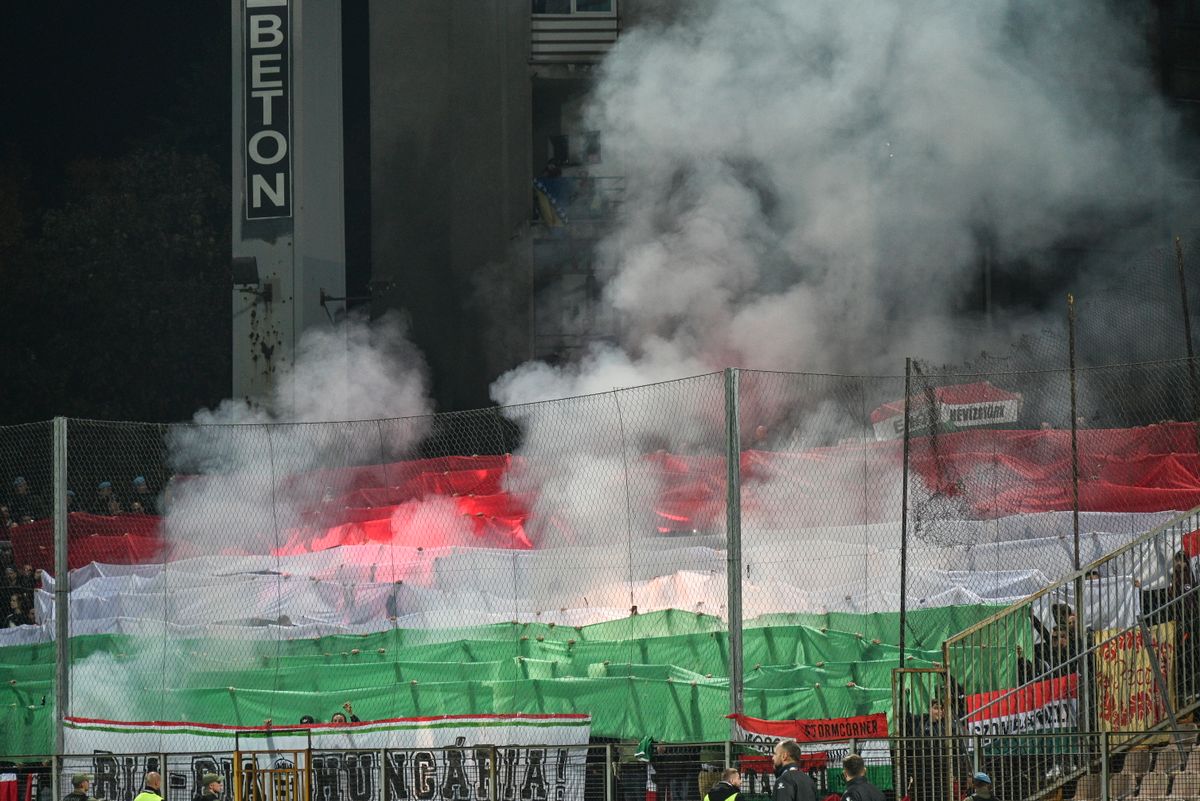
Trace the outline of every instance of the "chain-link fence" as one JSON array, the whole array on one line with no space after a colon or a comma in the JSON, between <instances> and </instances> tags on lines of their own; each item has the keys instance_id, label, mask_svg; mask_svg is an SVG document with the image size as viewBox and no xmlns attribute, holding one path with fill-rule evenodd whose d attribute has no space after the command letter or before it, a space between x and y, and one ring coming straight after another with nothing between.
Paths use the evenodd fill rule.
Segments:
<instances>
[{"instance_id":1,"label":"chain-link fence","mask_svg":"<svg viewBox=\"0 0 1200 801\"><path fill-rule=\"evenodd\" d=\"M930 800L963 789L948 752L978 762L970 725L984 707L1022 716L1012 698L1051 677L1055 696L1036 695L1058 715L1073 688L1077 717L1055 735L1101 728L1103 706L1094 697L1104 643L1090 621L1085 658L1078 622L1137 610L1173 660L1189 660L1193 543L1181 522L1154 552L1120 548L1200 503L1199 382L1188 359L1096 367L1096 323L1083 303L1078 351L1093 349L1072 371L1069 331L1048 333L1026 350L1037 358L983 359L957 370L916 361L907 375L860 377L735 370L553 402L408 419L315 424L266 423L159 425L72 420L0 429L0 476L6 483L13 612L25 615L0 637L0 657L11 691L0 753L177 752L180 738L267 737L281 726L312 733L349 724L342 752L389 753L453 719L466 743L534 743L538 730L559 732L566 748L606 742L584 773L610 797L644 798L652 785L680 799L744 756L750 796L767 784L771 721L883 721L911 744L872 746L895 774L870 766L869 776L893 788L911 779ZM1053 764L1014 762L1012 787L1043 787L1027 777L1078 768L1100 741L1074 738ZM1194 665L1166 670L1167 688L1153 688L1184 719L1193 703ZM1047 658L1063 632L1078 669L1049 676ZM649 737L664 749L648 769L628 744ZM732 734L756 740L744 753L682 743L719 743ZM1115 552L1133 560L1084 576L1079 568ZM1113 749L1137 727L1108 728ZM820 789L839 792L839 771L831 768Z\"/></svg>"}]
</instances>

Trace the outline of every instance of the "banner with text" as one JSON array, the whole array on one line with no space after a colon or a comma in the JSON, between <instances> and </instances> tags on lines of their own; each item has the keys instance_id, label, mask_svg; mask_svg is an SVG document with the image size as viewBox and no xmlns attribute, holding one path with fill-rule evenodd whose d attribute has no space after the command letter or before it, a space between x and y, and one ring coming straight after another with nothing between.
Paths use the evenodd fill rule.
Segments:
<instances>
[{"instance_id":1,"label":"banner with text","mask_svg":"<svg viewBox=\"0 0 1200 801\"><path fill-rule=\"evenodd\" d=\"M1166 700L1175 696L1175 622L1167 622L1148 627L1151 642L1146 644L1140 630L1104 629L1097 633L1097 641L1101 643L1096 655L1096 697L1097 715L1102 730L1110 732L1145 732L1168 718ZM1132 738L1110 736L1110 742L1115 744ZM1159 683L1165 685L1166 699ZM1159 740L1166 743L1168 737L1164 735Z\"/></svg>"},{"instance_id":2,"label":"banner with text","mask_svg":"<svg viewBox=\"0 0 1200 801\"><path fill-rule=\"evenodd\" d=\"M1072 674L1039 681L1017 689L1005 689L968 695L966 699L966 733L981 736L981 748L991 751L996 743L1001 743L1006 752L1051 748L1056 744L1052 741L1032 738L990 740L992 736L1031 733L1049 733L1075 730L1078 722L1078 674ZM967 741L968 750L974 750L976 740L972 738Z\"/></svg>"},{"instance_id":3,"label":"banner with text","mask_svg":"<svg viewBox=\"0 0 1200 801\"><path fill-rule=\"evenodd\" d=\"M324 723L292 728L264 727L243 727L213 724L153 721L119 721L69 717L65 721L65 749L69 754L94 752L131 753L157 752L184 753L209 751L260 750L286 751L310 748L325 750L359 750L420 748L503 743L517 745L587 745L590 735L590 716L579 714L538 715L517 714L509 715L473 715L400 718L345 724Z\"/></svg>"},{"instance_id":4,"label":"banner with text","mask_svg":"<svg viewBox=\"0 0 1200 801\"><path fill-rule=\"evenodd\" d=\"M588 749L584 746L531 746L463 747L435 749L372 751L344 750L301 752L241 752L241 770L244 786L257 787L263 783L254 777L270 770L305 769L304 759L312 759L309 799L279 797L279 783L262 795L276 801L487 801L493 774L498 801L583 801ZM71 775L81 773L93 774L92 795L105 801L131 801L144 786L147 771L160 772L166 801L191 801L201 790L201 779L205 773L216 773L223 781L222 801L234 799L234 754L210 751L188 754L169 754L164 758L156 754L99 754L64 757L61 780L68 788Z\"/></svg>"},{"instance_id":5,"label":"banner with text","mask_svg":"<svg viewBox=\"0 0 1200 801\"><path fill-rule=\"evenodd\" d=\"M852 743L857 752L876 770L885 769L887 774L877 773L870 778L881 786L890 786L891 753L889 748L887 718L884 713L843 718L799 720L768 720L739 715L729 715L736 723L735 737L758 751L760 755L741 756L737 765L747 776L743 777L744 786L754 787L760 776L769 790L773 769L769 755L775 745L784 740L796 740L803 752L801 768L810 773L829 770L828 784L821 784L835 790L839 780L842 760L849 755Z\"/></svg>"}]
</instances>

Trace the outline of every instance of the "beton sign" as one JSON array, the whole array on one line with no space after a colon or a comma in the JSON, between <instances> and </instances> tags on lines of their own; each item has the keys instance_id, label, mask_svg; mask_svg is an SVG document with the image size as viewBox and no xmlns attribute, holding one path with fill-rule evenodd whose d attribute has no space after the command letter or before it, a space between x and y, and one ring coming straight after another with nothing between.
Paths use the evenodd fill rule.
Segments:
<instances>
[{"instance_id":1,"label":"beton sign","mask_svg":"<svg viewBox=\"0 0 1200 801\"><path fill-rule=\"evenodd\" d=\"M243 0L243 90L245 167L245 215L247 220L253 220L290 217L292 213L290 37L291 8L288 0Z\"/></svg>"}]
</instances>

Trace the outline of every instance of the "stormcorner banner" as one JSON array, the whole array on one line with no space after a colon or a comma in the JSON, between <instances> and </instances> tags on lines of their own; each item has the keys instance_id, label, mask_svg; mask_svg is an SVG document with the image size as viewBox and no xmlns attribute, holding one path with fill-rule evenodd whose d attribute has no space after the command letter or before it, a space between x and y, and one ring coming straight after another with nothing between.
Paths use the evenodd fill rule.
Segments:
<instances>
[{"instance_id":1,"label":"stormcorner banner","mask_svg":"<svg viewBox=\"0 0 1200 801\"><path fill-rule=\"evenodd\" d=\"M985 737L1030 733L1050 733L1066 730L1074 730L1078 719L1078 674L1073 674L1044 680L1016 689L1005 689L974 694L966 697L966 727L969 734ZM1033 742L1027 743L1005 740L1005 747L1033 747ZM980 745L986 749L992 744L989 740L983 740ZM968 742L967 749L973 749L975 740L971 738Z\"/></svg>"},{"instance_id":2,"label":"stormcorner banner","mask_svg":"<svg viewBox=\"0 0 1200 801\"><path fill-rule=\"evenodd\" d=\"M584 801L587 761L587 746L457 746L432 749L386 750L240 751L241 796L282 801L482 801L494 797L532 801ZM61 782L65 784L74 773L93 774L92 793L107 801L132 801L144 785L146 772L160 772L166 797L176 799L195 798L200 791L203 774L216 773L224 783L221 801L235 798L234 753L213 748L202 752L166 755L164 766L161 755L96 753L89 756L65 756L61 762ZM288 781L285 774L311 769L309 799L299 797L300 781Z\"/></svg>"},{"instance_id":3,"label":"stormcorner banner","mask_svg":"<svg viewBox=\"0 0 1200 801\"><path fill-rule=\"evenodd\" d=\"M782 741L792 739L799 743L805 753L804 769L809 770L822 770L830 763L837 765L849 754L850 741L854 740L859 754L874 765L890 764L887 717L882 713L844 718L804 720L766 720L740 715L729 715L737 724L736 736L740 741L761 746L765 751Z\"/></svg>"},{"instance_id":4,"label":"stormcorner banner","mask_svg":"<svg viewBox=\"0 0 1200 801\"><path fill-rule=\"evenodd\" d=\"M1155 669L1162 670L1167 697L1174 697L1176 680L1175 670L1176 636L1174 621L1149 626L1151 643L1145 643L1141 632L1136 630L1106 629L1097 633L1097 641L1101 643L1096 653L1096 694L1097 714L1102 730L1109 732L1145 732L1167 719L1168 712ZM1110 742L1120 742L1131 738L1110 736ZM1168 738L1164 735L1154 739L1165 743ZM1139 736L1138 742L1151 742Z\"/></svg>"},{"instance_id":5,"label":"stormcorner banner","mask_svg":"<svg viewBox=\"0 0 1200 801\"><path fill-rule=\"evenodd\" d=\"M472 715L401 718L346 724L317 724L301 728L242 727L213 724L153 721L119 721L69 717L64 720L65 750L71 753L106 751L112 753L170 752L183 753L242 750L271 751L306 750L359 750L437 748L449 746L500 745L587 745L590 735L590 716L581 714L540 715L532 714Z\"/></svg>"}]
</instances>

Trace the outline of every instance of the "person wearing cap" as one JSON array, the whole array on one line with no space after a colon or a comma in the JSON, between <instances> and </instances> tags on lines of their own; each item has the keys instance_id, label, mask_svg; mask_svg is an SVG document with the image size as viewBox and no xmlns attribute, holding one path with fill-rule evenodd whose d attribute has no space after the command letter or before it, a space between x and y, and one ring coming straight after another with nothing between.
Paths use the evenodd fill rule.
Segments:
<instances>
[{"instance_id":1,"label":"person wearing cap","mask_svg":"<svg viewBox=\"0 0 1200 801\"><path fill-rule=\"evenodd\" d=\"M866 767L863 758L857 754L850 754L843 761L843 774L847 785L842 795L842 801L885 801L884 794L866 778Z\"/></svg>"},{"instance_id":2,"label":"person wearing cap","mask_svg":"<svg viewBox=\"0 0 1200 801\"><path fill-rule=\"evenodd\" d=\"M214 801L222 796L223 792L223 783L220 776L215 773L204 773L201 779L201 791L195 796L194 801Z\"/></svg>"},{"instance_id":3,"label":"person wearing cap","mask_svg":"<svg viewBox=\"0 0 1200 801\"><path fill-rule=\"evenodd\" d=\"M974 792L970 795L963 801L993 801L995 798L992 787L992 781L989 775L983 772L975 772L972 777Z\"/></svg>"},{"instance_id":4,"label":"person wearing cap","mask_svg":"<svg viewBox=\"0 0 1200 801\"><path fill-rule=\"evenodd\" d=\"M145 775L144 784L145 785L141 792L135 797L133 801L162 801L161 786L161 777L159 773L154 771L150 771Z\"/></svg>"},{"instance_id":5,"label":"person wearing cap","mask_svg":"<svg viewBox=\"0 0 1200 801\"><path fill-rule=\"evenodd\" d=\"M153 515L157 514L154 495L150 489L144 476L138 475L131 480L131 487L130 510L137 513Z\"/></svg>"},{"instance_id":6,"label":"person wearing cap","mask_svg":"<svg viewBox=\"0 0 1200 801\"><path fill-rule=\"evenodd\" d=\"M24 523L48 517L47 508L43 500L32 491L28 482L24 477L18 476L13 479L11 500L9 507L12 517L19 523Z\"/></svg>"},{"instance_id":7,"label":"person wearing cap","mask_svg":"<svg viewBox=\"0 0 1200 801\"><path fill-rule=\"evenodd\" d=\"M100 515L109 515L110 501L115 499L112 482L104 479L97 484L94 499L91 510L93 514Z\"/></svg>"},{"instance_id":8,"label":"person wearing cap","mask_svg":"<svg viewBox=\"0 0 1200 801\"><path fill-rule=\"evenodd\" d=\"M81 773L73 775L71 781L72 781L73 791L65 796L63 801L88 801L88 794L92 777L89 774Z\"/></svg>"}]
</instances>

